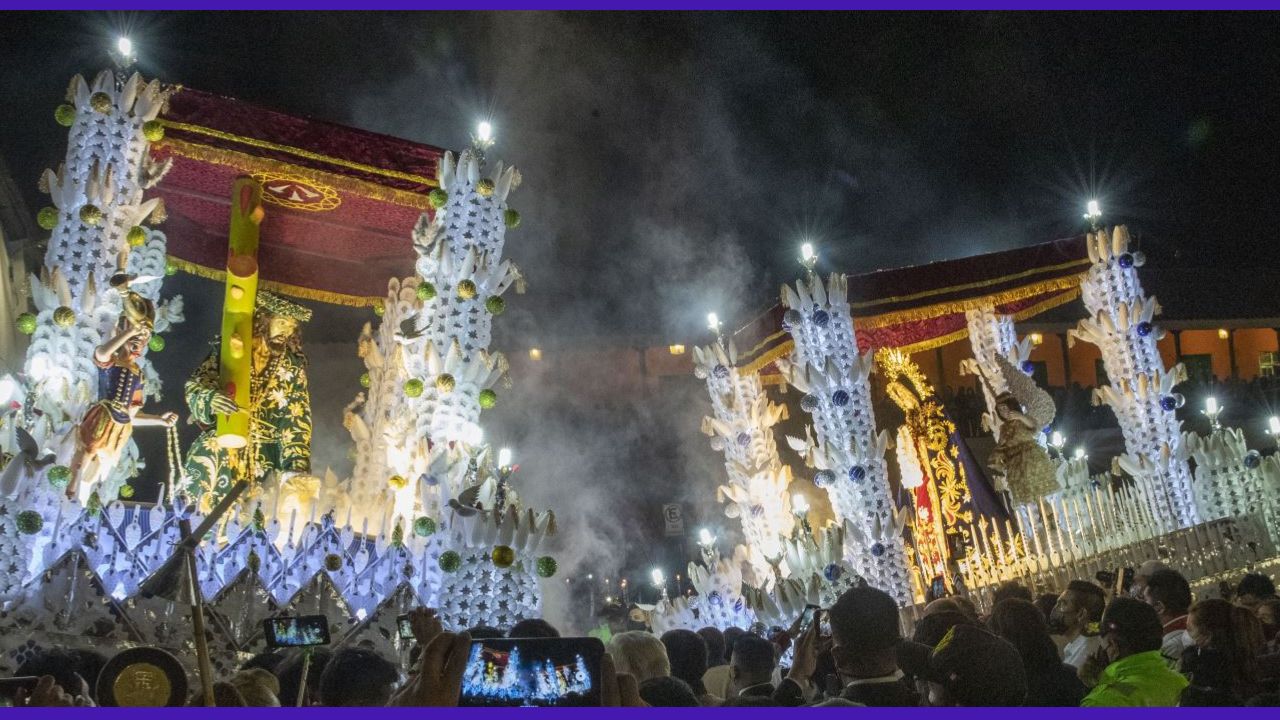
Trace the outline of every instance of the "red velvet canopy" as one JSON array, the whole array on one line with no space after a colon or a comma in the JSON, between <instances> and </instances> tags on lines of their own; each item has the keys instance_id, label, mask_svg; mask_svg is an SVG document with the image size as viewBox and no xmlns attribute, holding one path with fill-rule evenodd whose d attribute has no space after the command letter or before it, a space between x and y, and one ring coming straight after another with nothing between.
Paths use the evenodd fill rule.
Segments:
<instances>
[{"instance_id":1,"label":"red velvet canopy","mask_svg":"<svg viewBox=\"0 0 1280 720\"><path fill-rule=\"evenodd\" d=\"M1078 297L1080 280L1089 263L1083 235L1012 250L921 265L872 272L848 277L849 299L861 349L897 348L909 353L949 344L968 335L964 311L993 303L997 311L1023 320ZM741 361L749 372L759 372L769 380L779 380L774 361L792 352L791 337L782 328L783 307L778 303L732 336L739 349L748 349Z\"/></svg>"},{"instance_id":2,"label":"red velvet canopy","mask_svg":"<svg viewBox=\"0 0 1280 720\"><path fill-rule=\"evenodd\" d=\"M259 257L263 286L286 294L347 305L372 305L385 296L388 278L410 273L415 259L410 234L420 215L429 209L427 195L436 184L436 166L443 152L438 148L335 124L297 117L192 89L176 91L160 118L165 128L165 138L151 147L155 158L172 160L174 166L151 193L163 198L169 219L165 227L170 255L181 269L208 277L221 278L227 253L230 192L235 177L248 174L263 183L266 218L262 224Z\"/></svg>"}]
</instances>

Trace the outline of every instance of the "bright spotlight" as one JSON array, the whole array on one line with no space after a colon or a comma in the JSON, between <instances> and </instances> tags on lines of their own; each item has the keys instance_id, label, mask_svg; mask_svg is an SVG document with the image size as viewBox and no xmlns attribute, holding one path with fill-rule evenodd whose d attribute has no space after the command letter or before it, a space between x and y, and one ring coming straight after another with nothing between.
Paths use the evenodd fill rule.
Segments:
<instances>
[{"instance_id":1,"label":"bright spotlight","mask_svg":"<svg viewBox=\"0 0 1280 720\"><path fill-rule=\"evenodd\" d=\"M721 324L717 314L713 312L707 315L707 322L709 329L714 332L719 330Z\"/></svg>"},{"instance_id":2,"label":"bright spotlight","mask_svg":"<svg viewBox=\"0 0 1280 720\"><path fill-rule=\"evenodd\" d=\"M808 242L802 243L801 250L802 257L806 262L814 258L814 249L812 244Z\"/></svg>"},{"instance_id":3,"label":"bright spotlight","mask_svg":"<svg viewBox=\"0 0 1280 720\"><path fill-rule=\"evenodd\" d=\"M1099 201L1095 199L1096 200L1089 200L1087 204L1087 217L1096 217L1101 215L1100 205Z\"/></svg>"},{"instance_id":4,"label":"bright spotlight","mask_svg":"<svg viewBox=\"0 0 1280 720\"><path fill-rule=\"evenodd\" d=\"M132 55L133 51L133 47L131 39L121 36L117 41L117 50L123 55L127 57Z\"/></svg>"},{"instance_id":5,"label":"bright spotlight","mask_svg":"<svg viewBox=\"0 0 1280 720\"><path fill-rule=\"evenodd\" d=\"M1083 447L1076 447L1074 455L1077 460L1083 459L1086 457L1085 450Z\"/></svg>"},{"instance_id":6,"label":"bright spotlight","mask_svg":"<svg viewBox=\"0 0 1280 720\"><path fill-rule=\"evenodd\" d=\"M512 449L503 447L498 451L498 463L499 467L510 467L513 458L512 453Z\"/></svg>"},{"instance_id":7,"label":"bright spotlight","mask_svg":"<svg viewBox=\"0 0 1280 720\"><path fill-rule=\"evenodd\" d=\"M477 131L477 136L481 142L487 143L492 142L492 125L487 121L483 121L478 124Z\"/></svg>"},{"instance_id":8,"label":"bright spotlight","mask_svg":"<svg viewBox=\"0 0 1280 720\"><path fill-rule=\"evenodd\" d=\"M699 529L699 542L703 545L710 545L714 542L714 538L710 531L706 528Z\"/></svg>"},{"instance_id":9,"label":"bright spotlight","mask_svg":"<svg viewBox=\"0 0 1280 720\"><path fill-rule=\"evenodd\" d=\"M657 587L661 587L665 585L665 577L663 571L659 568L653 568L651 571L651 580L653 585Z\"/></svg>"}]
</instances>

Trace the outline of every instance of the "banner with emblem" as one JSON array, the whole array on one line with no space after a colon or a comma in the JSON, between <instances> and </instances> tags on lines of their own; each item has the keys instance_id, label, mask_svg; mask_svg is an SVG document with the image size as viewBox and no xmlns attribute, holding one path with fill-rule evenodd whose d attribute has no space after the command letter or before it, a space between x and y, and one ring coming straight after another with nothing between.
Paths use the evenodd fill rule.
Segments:
<instances>
[{"instance_id":1,"label":"banner with emblem","mask_svg":"<svg viewBox=\"0 0 1280 720\"><path fill-rule=\"evenodd\" d=\"M415 258L410 235L421 214L429 209L428 194L436 185L436 166L443 153L439 148L330 123L293 116L186 87L173 95L161 116L165 137L151 146L155 159L172 162L170 170L149 194L164 200L169 253L179 269L213 279L221 279L226 262L230 191L236 176L248 175L262 182L266 216L262 226L259 253L262 286L281 294L344 305L373 305L385 296L388 279L411 274Z\"/></svg>"}]
</instances>

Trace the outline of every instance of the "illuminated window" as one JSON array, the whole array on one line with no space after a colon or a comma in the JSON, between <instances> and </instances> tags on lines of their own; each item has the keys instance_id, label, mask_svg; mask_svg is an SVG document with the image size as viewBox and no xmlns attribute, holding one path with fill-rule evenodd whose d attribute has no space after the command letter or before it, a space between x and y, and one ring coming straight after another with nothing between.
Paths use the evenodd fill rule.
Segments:
<instances>
[{"instance_id":1,"label":"illuminated window","mask_svg":"<svg viewBox=\"0 0 1280 720\"><path fill-rule=\"evenodd\" d=\"M683 355L685 352L685 346L681 344L673 344L669 346L669 350L670 354L676 356Z\"/></svg>"},{"instance_id":2,"label":"illuminated window","mask_svg":"<svg viewBox=\"0 0 1280 720\"><path fill-rule=\"evenodd\" d=\"M1261 352L1259 358L1259 375L1263 377L1274 377L1278 356L1278 352Z\"/></svg>"}]
</instances>

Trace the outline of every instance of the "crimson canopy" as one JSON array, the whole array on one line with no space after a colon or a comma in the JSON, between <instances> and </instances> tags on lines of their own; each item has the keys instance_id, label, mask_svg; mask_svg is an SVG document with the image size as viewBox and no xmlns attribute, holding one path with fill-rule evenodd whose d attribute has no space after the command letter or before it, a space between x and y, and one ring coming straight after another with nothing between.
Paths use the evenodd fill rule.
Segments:
<instances>
[{"instance_id":1,"label":"crimson canopy","mask_svg":"<svg viewBox=\"0 0 1280 720\"><path fill-rule=\"evenodd\" d=\"M991 304L1000 313L1026 319L1078 297L1080 282L1089 265L1084 235L1011 250L910 267L883 270L848 277L849 300L861 349L897 348L908 353L939 347L967 336L966 311ZM739 349L749 348L742 360L747 372L759 372L768 380L780 380L774 361L791 353L793 343L782 327L783 307L778 303L732 336Z\"/></svg>"},{"instance_id":2,"label":"crimson canopy","mask_svg":"<svg viewBox=\"0 0 1280 720\"><path fill-rule=\"evenodd\" d=\"M421 214L429 209L427 194L436 186L436 167L444 151L434 147L335 124L283 114L229 98L187 88L174 93L160 119L165 129L164 139L152 145L153 157L173 160L172 169L151 192L163 198L169 219L165 227L170 256L182 270L221 280L227 253L230 193L235 177L248 174L263 183L266 217L261 226L259 258L261 283L267 288L293 296L347 305L373 305L385 296L388 278L410 274L415 260L410 233Z\"/></svg>"}]
</instances>

